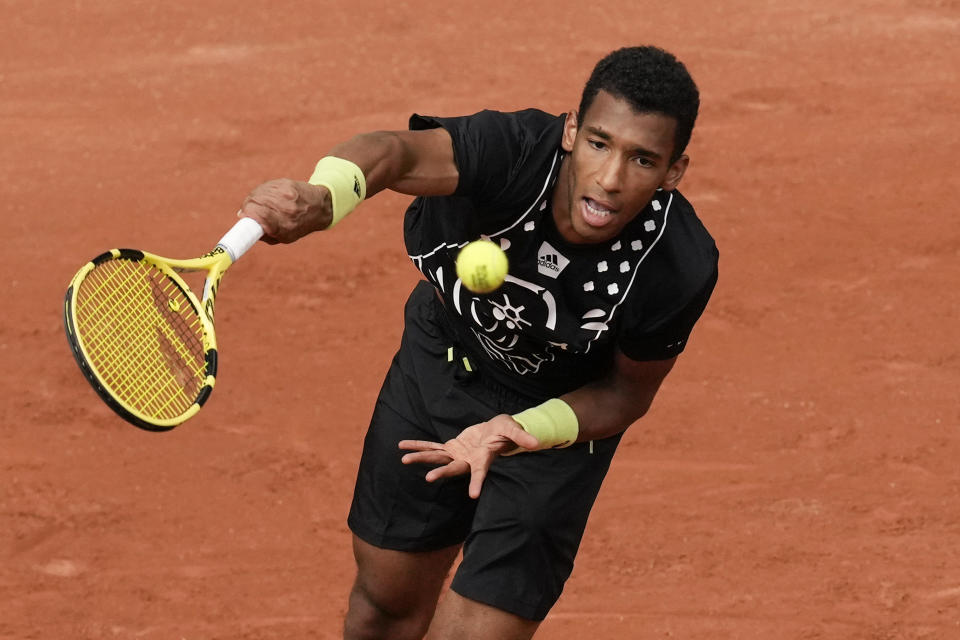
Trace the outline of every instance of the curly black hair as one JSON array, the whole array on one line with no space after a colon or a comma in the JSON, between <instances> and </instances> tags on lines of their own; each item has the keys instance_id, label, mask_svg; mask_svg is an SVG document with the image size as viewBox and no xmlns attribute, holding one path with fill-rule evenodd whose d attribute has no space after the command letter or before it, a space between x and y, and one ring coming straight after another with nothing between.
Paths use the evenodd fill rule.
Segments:
<instances>
[{"instance_id":1,"label":"curly black hair","mask_svg":"<svg viewBox=\"0 0 960 640\"><path fill-rule=\"evenodd\" d=\"M700 102L698 89L686 68L675 56L659 48L651 46L621 48L612 52L598 62L584 88L578 112L581 121L599 91L603 90L615 97L626 100L639 113L659 113L677 119L672 162L680 157L689 142L697 116Z\"/></svg>"}]
</instances>

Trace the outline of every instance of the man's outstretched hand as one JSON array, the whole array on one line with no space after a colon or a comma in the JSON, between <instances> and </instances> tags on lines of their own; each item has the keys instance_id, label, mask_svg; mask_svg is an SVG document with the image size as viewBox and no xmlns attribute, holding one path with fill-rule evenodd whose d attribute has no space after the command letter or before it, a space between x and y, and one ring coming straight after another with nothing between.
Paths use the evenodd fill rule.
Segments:
<instances>
[{"instance_id":1,"label":"man's outstretched hand","mask_svg":"<svg viewBox=\"0 0 960 640\"><path fill-rule=\"evenodd\" d=\"M427 464L442 465L426 473L426 481L431 482L443 478L470 473L469 496L475 499L479 497L483 482L493 461L497 456L513 451L519 447L533 451L539 447L539 441L526 431L509 415L501 414L488 421L471 426L465 429L455 438L444 443L416 440L404 440L399 443L399 449L414 451L401 457L404 464Z\"/></svg>"}]
</instances>

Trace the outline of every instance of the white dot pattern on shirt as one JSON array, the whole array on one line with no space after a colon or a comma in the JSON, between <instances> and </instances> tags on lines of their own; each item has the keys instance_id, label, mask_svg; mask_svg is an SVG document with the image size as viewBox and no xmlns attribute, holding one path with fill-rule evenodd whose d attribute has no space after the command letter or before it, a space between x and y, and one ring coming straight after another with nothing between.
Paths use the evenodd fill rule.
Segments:
<instances>
[{"instance_id":1,"label":"white dot pattern on shirt","mask_svg":"<svg viewBox=\"0 0 960 640\"><path fill-rule=\"evenodd\" d=\"M626 241L618 239L607 247L608 252L607 259L596 261L596 274L594 278L583 283L583 291L588 292L599 291L615 300L625 293L629 288L632 281L632 272L639 267L640 253L646 250L645 243L655 243L658 229L662 222L660 218L648 211L650 217L644 220L642 226L644 238L636 238ZM616 252L622 251L626 246L625 242L629 242L629 250L636 254L632 260L611 260L616 256ZM658 200L651 201L650 209L655 212L663 211L663 206Z\"/></svg>"}]
</instances>

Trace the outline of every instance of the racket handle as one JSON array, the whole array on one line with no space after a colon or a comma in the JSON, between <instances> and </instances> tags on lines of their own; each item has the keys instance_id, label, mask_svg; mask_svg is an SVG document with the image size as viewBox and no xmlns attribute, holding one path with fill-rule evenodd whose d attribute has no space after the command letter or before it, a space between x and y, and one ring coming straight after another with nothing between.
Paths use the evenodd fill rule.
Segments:
<instances>
[{"instance_id":1,"label":"racket handle","mask_svg":"<svg viewBox=\"0 0 960 640\"><path fill-rule=\"evenodd\" d=\"M237 260L253 246L263 235L264 231L260 224L255 220L248 217L244 217L239 220L220 240L217 244L218 247L222 247L228 254L233 262Z\"/></svg>"}]
</instances>

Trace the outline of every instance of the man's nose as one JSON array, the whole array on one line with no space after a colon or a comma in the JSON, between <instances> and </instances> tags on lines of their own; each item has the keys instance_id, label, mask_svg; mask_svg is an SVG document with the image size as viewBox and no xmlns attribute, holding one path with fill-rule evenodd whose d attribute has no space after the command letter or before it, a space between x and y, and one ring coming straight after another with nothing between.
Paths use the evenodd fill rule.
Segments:
<instances>
[{"instance_id":1,"label":"man's nose","mask_svg":"<svg viewBox=\"0 0 960 640\"><path fill-rule=\"evenodd\" d=\"M623 164L620 159L615 157L611 156L605 159L596 174L595 179L597 183L605 192L612 193L619 191L622 177Z\"/></svg>"}]
</instances>

